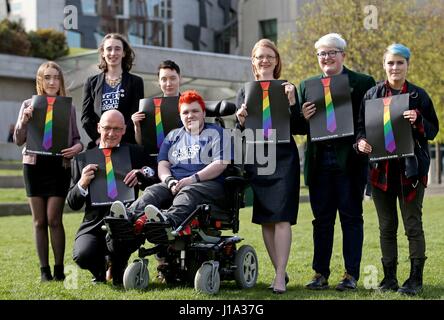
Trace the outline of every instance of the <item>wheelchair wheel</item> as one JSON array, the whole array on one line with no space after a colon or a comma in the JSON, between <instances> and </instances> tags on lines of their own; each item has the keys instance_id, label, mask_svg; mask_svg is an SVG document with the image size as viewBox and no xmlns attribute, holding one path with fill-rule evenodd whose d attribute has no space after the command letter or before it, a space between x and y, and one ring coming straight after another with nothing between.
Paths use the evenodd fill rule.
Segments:
<instances>
[{"instance_id":1,"label":"wheelchair wheel","mask_svg":"<svg viewBox=\"0 0 444 320\"><path fill-rule=\"evenodd\" d=\"M247 245L243 245L237 250L234 262L237 267L234 272L234 275L236 283L240 288L252 288L256 283L258 275L258 261L256 253L253 247Z\"/></svg>"},{"instance_id":2,"label":"wheelchair wheel","mask_svg":"<svg viewBox=\"0 0 444 320\"><path fill-rule=\"evenodd\" d=\"M196 291L201 292L208 294L216 294L219 292L220 284L220 276L219 272L216 272L214 277L212 277L212 269L211 265L207 264L203 264L198 270L195 276L194 285Z\"/></svg>"},{"instance_id":3,"label":"wheelchair wheel","mask_svg":"<svg viewBox=\"0 0 444 320\"><path fill-rule=\"evenodd\" d=\"M148 288L149 278L149 273L146 260L139 259L135 261L130 265L126 269L124 273L123 280L123 285L126 290L136 289L141 290Z\"/></svg>"}]
</instances>

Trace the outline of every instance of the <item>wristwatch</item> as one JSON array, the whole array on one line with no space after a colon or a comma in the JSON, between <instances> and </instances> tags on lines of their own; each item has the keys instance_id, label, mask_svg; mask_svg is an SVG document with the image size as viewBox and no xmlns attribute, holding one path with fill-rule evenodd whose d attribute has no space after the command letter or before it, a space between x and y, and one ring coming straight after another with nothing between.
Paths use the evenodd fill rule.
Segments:
<instances>
[{"instance_id":1,"label":"wristwatch","mask_svg":"<svg viewBox=\"0 0 444 320\"><path fill-rule=\"evenodd\" d=\"M194 183L199 182L201 181L199 176L196 172L192 177L192 182Z\"/></svg>"}]
</instances>

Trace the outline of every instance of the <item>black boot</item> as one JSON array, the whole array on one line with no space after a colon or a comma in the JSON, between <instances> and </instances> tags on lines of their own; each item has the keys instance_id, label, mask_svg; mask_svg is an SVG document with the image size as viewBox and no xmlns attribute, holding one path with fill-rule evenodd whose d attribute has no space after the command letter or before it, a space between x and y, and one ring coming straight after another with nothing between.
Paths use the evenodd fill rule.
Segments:
<instances>
[{"instance_id":1,"label":"black boot","mask_svg":"<svg viewBox=\"0 0 444 320\"><path fill-rule=\"evenodd\" d=\"M59 281L64 281L65 279L64 269L64 265L54 265L54 280Z\"/></svg>"},{"instance_id":2,"label":"black boot","mask_svg":"<svg viewBox=\"0 0 444 320\"><path fill-rule=\"evenodd\" d=\"M412 258L411 261L411 269L409 278L405 282L402 287L398 289L399 293L410 295L415 295L419 294L422 290L423 286L423 271L426 258Z\"/></svg>"},{"instance_id":3,"label":"black boot","mask_svg":"<svg viewBox=\"0 0 444 320\"><path fill-rule=\"evenodd\" d=\"M41 282L45 282L53 280L53 278L51 274L51 271L49 266L45 266L47 267L42 267L40 268L41 272Z\"/></svg>"},{"instance_id":4,"label":"black boot","mask_svg":"<svg viewBox=\"0 0 444 320\"><path fill-rule=\"evenodd\" d=\"M384 277L380 284L378 288L379 290L384 292L387 291L397 291L399 287L397 277L396 275L397 271L397 261L395 260L389 263L384 263L383 259L381 259L383 267L384 273Z\"/></svg>"}]
</instances>

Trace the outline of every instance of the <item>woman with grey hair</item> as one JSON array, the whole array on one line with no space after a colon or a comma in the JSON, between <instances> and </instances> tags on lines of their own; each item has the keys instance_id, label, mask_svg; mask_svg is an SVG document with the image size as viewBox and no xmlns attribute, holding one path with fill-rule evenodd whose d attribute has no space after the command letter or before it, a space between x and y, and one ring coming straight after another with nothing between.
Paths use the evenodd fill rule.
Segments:
<instances>
[{"instance_id":1,"label":"woman with grey hair","mask_svg":"<svg viewBox=\"0 0 444 320\"><path fill-rule=\"evenodd\" d=\"M433 140L439 131L439 124L432 101L425 90L411 83L406 80L410 58L410 49L401 44L391 44L384 53L383 66L388 78L369 90L364 97L360 113L357 138L358 151L368 155L372 150L372 146L366 141L365 120L365 101L400 94L409 93L409 110L404 112L403 116L411 125L414 146L414 157L378 161L371 163L370 180L372 187L372 196L378 215L384 277L378 289L384 291L392 290L411 295L417 295L422 289L424 264L426 259L425 252L426 247L422 222L422 207L430 161L427 140ZM396 276L398 259L397 242L398 216L397 208L398 199L405 230L408 240L411 265L410 276L398 290L398 281Z\"/></svg>"},{"instance_id":2,"label":"woman with grey hair","mask_svg":"<svg viewBox=\"0 0 444 320\"><path fill-rule=\"evenodd\" d=\"M314 254L312 267L315 272L313 279L306 285L307 289L319 290L328 288L328 280L330 273L330 261L333 247L334 227L337 210L339 214L343 236L343 253L345 265L345 273L342 279L335 288L340 291L356 288L359 275L363 241L363 212L362 203L366 182L368 162L368 158L358 154L354 148L355 136L314 142L308 137L305 155L304 170L305 182L309 189L311 207L314 215L313 226ZM306 120L305 125L305 132L309 134L309 120L316 112L315 104L307 99L306 81L343 74L347 75L349 80L352 106L354 127L356 128L361 101L366 91L376 84L374 79L368 75L352 71L344 66L346 42L339 34L333 33L322 36L315 44L316 53L322 74L312 77L301 82L298 90L301 113Z\"/></svg>"}]
</instances>

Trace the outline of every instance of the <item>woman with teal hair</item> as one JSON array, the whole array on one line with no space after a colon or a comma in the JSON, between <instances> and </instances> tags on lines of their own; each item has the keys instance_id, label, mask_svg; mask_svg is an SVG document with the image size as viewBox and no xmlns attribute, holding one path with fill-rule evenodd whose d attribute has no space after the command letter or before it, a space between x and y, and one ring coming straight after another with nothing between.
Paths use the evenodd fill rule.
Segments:
<instances>
[{"instance_id":1,"label":"woman with teal hair","mask_svg":"<svg viewBox=\"0 0 444 320\"><path fill-rule=\"evenodd\" d=\"M373 147L366 141L365 122L365 101L400 94L409 93L409 109L403 113L404 118L410 123L414 142L414 156L411 157L371 162L370 180L372 187L372 195L378 216L380 233L380 240L384 278L381 283L379 289L383 291L397 291L404 294L415 295L422 291L424 265L426 258L425 252L426 248L422 220L422 207L430 163L427 139L432 141L439 131L439 125L432 101L425 90L411 83L406 80L411 54L409 48L401 44L391 44L385 51L383 61L383 66L386 73L387 79L369 90L364 97L361 105L360 118L358 124L357 145L358 151L369 155ZM398 219L397 206L397 199L399 199L399 206L409 244L409 256L411 263L410 276L399 289L396 275L398 259L397 240Z\"/></svg>"}]
</instances>

